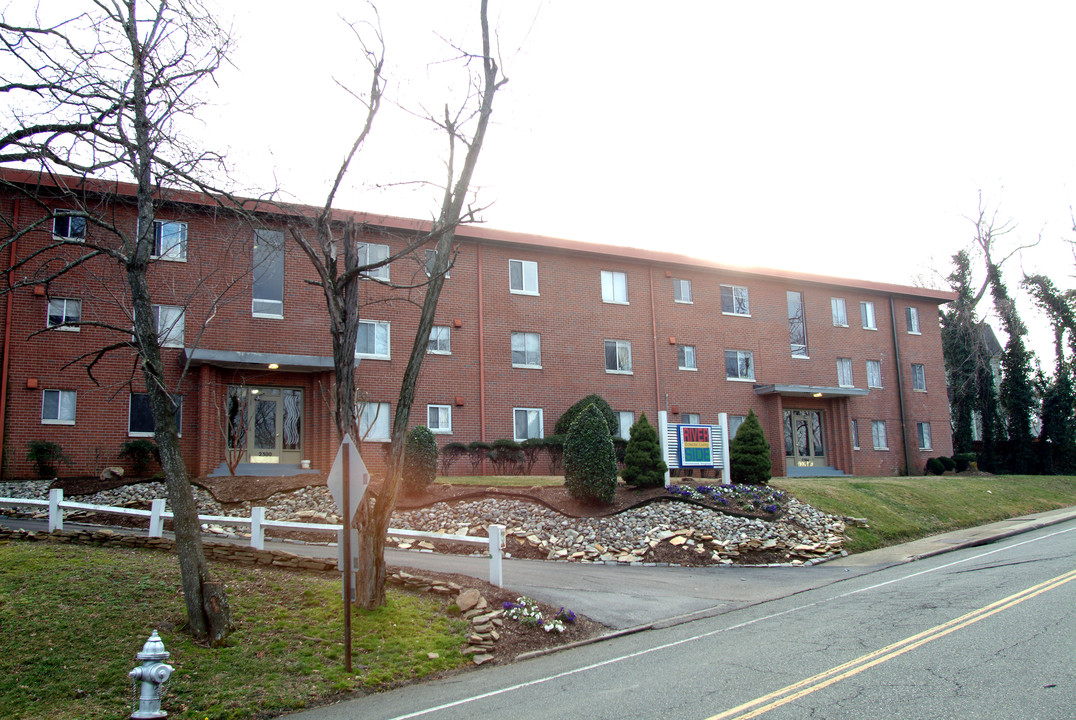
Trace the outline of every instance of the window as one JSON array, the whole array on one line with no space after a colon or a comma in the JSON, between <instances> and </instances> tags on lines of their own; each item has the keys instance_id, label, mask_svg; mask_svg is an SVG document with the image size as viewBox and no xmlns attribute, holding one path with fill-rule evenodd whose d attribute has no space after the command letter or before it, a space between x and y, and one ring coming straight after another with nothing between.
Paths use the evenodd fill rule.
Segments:
<instances>
[{"instance_id":1,"label":"window","mask_svg":"<svg viewBox=\"0 0 1076 720\"><path fill-rule=\"evenodd\" d=\"M390 404L386 402L362 402L359 415L359 430L362 441L386 442L390 440L391 415Z\"/></svg>"},{"instance_id":2,"label":"window","mask_svg":"<svg viewBox=\"0 0 1076 720\"><path fill-rule=\"evenodd\" d=\"M617 411L618 423L618 436L625 439L630 439L630 430L635 421L634 411Z\"/></svg>"},{"instance_id":3,"label":"window","mask_svg":"<svg viewBox=\"0 0 1076 720\"><path fill-rule=\"evenodd\" d=\"M256 317L283 318L284 250L284 235L282 231L256 230L253 261L252 304L252 315Z\"/></svg>"},{"instance_id":4,"label":"window","mask_svg":"<svg viewBox=\"0 0 1076 720\"><path fill-rule=\"evenodd\" d=\"M795 291L787 291L786 295L789 323L789 333L792 357L808 357L806 327L802 293Z\"/></svg>"},{"instance_id":5,"label":"window","mask_svg":"<svg viewBox=\"0 0 1076 720\"><path fill-rule=\"evenodd\" d=\"M683 413L682 418L682 424L700 424L700 415L696 413Z\"/></svg>"},{"instance_id":6,"label":"window","mask_svg":"<svg viewBox=\"0 0 1076 720\"><path fill-rule=\"evenodd\" d=\"M81 301L76 299L62 298L53 298L48 301L47 322L47 327L54 327L61 330L76 332L80 330L79 324L81 315Z\"/></svg>"},{"instance_id":7,"label":"window","mask_svg":"<svg viewBox=\"0 0 1076 720\"><path fill-rule=\"evenodd\" d=\"M749 309L748 290L746 287L722 285L721 290L722 313L734 315L749 316Z\"/></svg>"},{"instance_id":8,"label":"window","mask_svg":"<svg viewBox=\"0 0 1076 720\"><path fill-rule=\"evenodd\" d=\"M514 438L518 443L528 439L543 437L543 411L539 408L514 408L513 412L514 422Z\"/></svg>"},{"instance_id":9,"label":"window","mask_svg":"<svg viewBox=\"0 0 1076 720\"><path fill-rule=\"evenodd\" d=\"M851 424L852 444L854 450L860 450L859 433L859 428L858 419L852 419Z\"/></svg>"},{"instance_id":10,"label":"window","mask_svg":"<svg viewBox=\"0 0 1076 720\"><path fill-rule=\"evenodd\" d=\"M925 376L925 366L921 364L911 364L912 372L913 390L918 391L927 391Z\"/></svg>"},{"instance_id":11,"label":"window","mask_svg":"<svg viewBox=\"0 0 1076 720\"><path fill-rule=\"evenodd\" d=\"M696 359L696 350L695 346L685 345L679 345L677 349L678 353L678 368L682 370L697 370Z\"/></svg>"},{"instance_id":12,"label":"window","mask_svg":"<svg viewBox=\"0 0 1076 720\"><path fill-rule=\"evenodd\" d=\"M728 424L729 440L734 439L740 427L746 418L744 415L730 415L728 418Z\"/></svg>"},{"instance_id":13,"label":"window","mask_svg":"<svg viewBox=\"0 0 1076 720\"><path fill-rule=\"evenodd\" d=\"M877 330L874 303L869 301L864 301L860 303L862 323L863 329Z\"/></svg>"},{"instance_id":14,"label":"window","mask_svg":"<svg viewBox=\"0 0 1076 720\"><path fill-rule=\"evenodd\" d=\"M740 380L751 381L755 380L753 353L749 351L725 350L726 378L730 380Z\"/></svg>"},{"instance_id":15,"label":"window","mask_svg":"<svg viewBox=\"0 0 1076 720\"><path fill-rule=\"evenodd\" d=\"M427 426L433 434L450 434L452 431L452 407L449 405L427 405Z\"/></svg>"},{"instance_id":16,"label":"window","mask_svg":"<svg viewBox=\"0 0 1076 720\"><path fill-rule=\"evenodd\" d=\"M883 420L872 420L872 436L874 449L879 450L888 450L887 440L886 422Z\"/></svg>"},{"instance_id":17,"label":"window","mask_svg":"<svg viewBox=\"0 0 1076 720\"><path fill-rule=\"evenodd\" d=\"M74 425L76 410L76 392L65 390L42 390L42 403L41 424L59 424Z\"/></svg>"},{"instance_id":18,"label":"window","mask_svg":"<svg viewBox=\"0 0 1076 720\"><path fill-rule=\"evenodd\" d=\"M622 272L610 271L601 271L602 302L606 303L627 304L628 300L626 282L626 274Z\"/></svg>"},{"instance_id":19,"label":"window","mask_svg":"<svg viewBox=\"0 0 1076 720\"><path fill-rule=\"evenodd\" d=\"M866 360L867 382L869 388L882 388L881 363L880 361L872 360Z\"/></svg>"},{"instance_id":20,"label":"window","mask_svg":"<svg viewBox=\"0 0 1076 720\"><path fill-rule=\"evenodd\" d=\"M631 349L631 345L630 341L615 340L605 340L605 362L606 372L613 373L632 373Z\"/></svg>"},{"instance_id":21,"label":"window","mask_svg":"<svg viewBox=\"0 0 1076 720\"><path fill-rule=\"evenodd\" d=\"M837 358L837 367L838 385L841 387L854 387L852 368L852 360L849 358Z\"/></svg>"},{"instance_id":22,"label":"window","mask_svg":"<svg viewBox=\"0 0 1076 720\"><path fill-rule=\"evenodd\" d=\"M427 353L434 354L451 354L451 328L447 326L432 326L430 333L427 348Z\"/></svg>"},{"instance_id":23,"label":"window","mask_svg":"<svg viewBox=\"0 0 1076 720\"><path fill-rule=\"evenodd\" d=\"M539 333L517 332L512 332L511 339L511 351L512 365L516 367L541 368L542 364L541 357L541 341Z\"/></svg>"},{"instance_id":24,"label":"window","mask_svg":"<svg viewBox=\"0 0 1076 720\"><path fill-rule=\"evenodd\" d=\"M151 437L154 433L155 425L148 393L131 393L129 403L129 412L128 435L132 437ZM175 420L177 433L182 434L182 396L172 395L175 405Z\"/></svg>"},{"instance_id":25,"label":"window","mask_svg":"<svg viewBox=\"0 0 1076 720\"><path fill-rule=\"evenodd\" d=\"M79 241L84 241L86 237L87 224L85 217L66 213L58 210L56 215L53 219L53 225L52 234L55 238L60 239Z\"/></svg>"},{"instance_id":26,"label":"window","mask_svg":"<svg viewBox=\"0 0 1076 720\"><path fill-rule=\"evenodd\" d=\"M390 322L384 321L360 320L357 337L356 350L356 356L361 358L376 359L390 359Z\"/></svg>"},{"instance_id":27,"label":"window","mask_svg":"<svg viewBox=\"0 0 1076 720\"><path fill-rule=\"evenodd\" d=\"M907 334L921 334L920 327L918 309L914 307L906 307L905 310L907 330Z\"/></svg>"},{"instance_id":28,"label":"window","mask_svg":"<svg viewBox=\"0 0 1076 720\"><path fill-rule=\"evenodd\" d=\"M846 303L845 298L831 297L832 319L833 325L837 327L848 327Z\"/></svg>"},{"instance_id":29,"label":"window","mask_svg":"<svg viewBox=\"0 0 1076 720\"><path fill-rule=\"evenodd\" d=\"M153 320L160 347L179 348L184 347L185 313L184 308L175 306L159 305L152 305Z\"/></svg>"},{"instance_id":30,"label":"window","mask_svg":"<svg viewBox=\"0 0 1076 720\"><path fill-rule=\"evenodd\" d=\"M691 280L681 279L673 279L674 289L674 301L681 303L693 303Z\"/></svg>"},{"instance_id":31,"label":"window","mask_svg":"<svg viewBox=\"0 0 1076 720\"><path fill-rule=\"evenodd\" d=\"M154 250L152 254L160 259L176 261L186 261L187 236L187 226L186 222L161 221L154 221Z\"/></svg>"},{"instance_id":32,"label":"window","mask_svg":"<svg viewBox=\"0 0 1076 720\"><path fill-rule=\"evenodd\" d=\"M930 423L924 422L917 422L917 432L920 450L932 450L931 428Z\"/></svg>"},{"instance_id":33,"label":"window","mask_svg":"<svg viewBox=\"0 0 1076 720\"><path fill-rule=\"evenodd\" d=\"M356 246L357 254L357 262L359 266L369 265L387 260L390 255L389 245L381 244L358 242ZM379 267L367 270L361 274L366 277L379 280L390 281L390 265L385 264Z\"/></svg>"},{"instance_id":34,"label":"window","mask_svg":"<svg viewBox=\"0 0 1076 720\"><path fill-rule=\"evenodd\" d=\"M539 295L537 261L509 260L510 282L510 292L520 294Z\"/></svg>"},{"instance_id":35,"label":"window","mask_svg":"<svg viewBox=\"0 0 1076 720\"><path fill-rule=\"evenodd\" d=\"M425 249L425 272L428 278L432 276L436 260L436 250L432 249ZM450 279L450 270L446 269L443 277L446 279Z\"/></svg>"}]
</instances>

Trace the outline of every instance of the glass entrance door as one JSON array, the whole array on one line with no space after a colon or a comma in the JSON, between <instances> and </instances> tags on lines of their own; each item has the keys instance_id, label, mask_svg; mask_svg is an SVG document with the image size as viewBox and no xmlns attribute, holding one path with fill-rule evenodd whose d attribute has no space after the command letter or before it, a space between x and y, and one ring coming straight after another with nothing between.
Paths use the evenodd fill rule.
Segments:
<instances>
[{"instance_id":1,"label":"glass entrance door","mask_svg":"<svg viewBox=\"0 0 1076 720\"><path fill-rule=\"evenodd\" d=\"M302 391L298 389L271 387L252 387L234 386L229 388L228 423L228 446L232 449L245 449L243 462L276 464L281 463L298 464L302 456Z\"/></svg>"},{"instance_id":2,"label":"glass entrance door","mask_svg":"<svg viewBox=\"0 0 1076 720\"><path fill-rule=\"evenodd\" d=\"M826 466L825 449L822 426L822 415L821 411L799 410L786 410L784 414L784 426L786 457L789 464L798 467Z\"/></svg>"}]
</instances>

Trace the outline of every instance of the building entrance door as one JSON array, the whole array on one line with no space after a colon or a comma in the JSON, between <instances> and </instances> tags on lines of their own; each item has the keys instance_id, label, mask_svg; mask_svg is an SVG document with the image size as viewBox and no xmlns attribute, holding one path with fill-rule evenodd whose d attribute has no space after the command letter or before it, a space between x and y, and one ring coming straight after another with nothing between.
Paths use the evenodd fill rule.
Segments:
<instances>
[{"instance_id":1,"label":"building entrance door","mask_svg":"<svg viewBox=\"0 0 1076 720\"><path fill-rule=\"evenodd\" d=\"M784 415L784 424L785 444L787 463L796 467L820 467L826 465L824 440L822 426L822 415L821 411L803 410L785 410Z\"/></svg>"},{"instance_id":2,"label":"building entrance door","mask_svg":"<svg viewBox=\"0 0 1076 720\"><path fill-rule=\"evenodd\" d=\"M281 463L298 464L302 456L302 390L289 388L232 386L229 390L228 419L228 441L230 449L244 451L241 462L277 464Z\"/></svg>"}]
</instances>

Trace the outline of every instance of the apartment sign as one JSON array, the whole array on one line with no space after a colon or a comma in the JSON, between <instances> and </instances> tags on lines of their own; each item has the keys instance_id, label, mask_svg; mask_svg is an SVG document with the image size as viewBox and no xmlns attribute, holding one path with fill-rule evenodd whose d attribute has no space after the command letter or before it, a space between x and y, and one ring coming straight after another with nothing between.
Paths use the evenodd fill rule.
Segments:
<instances>
[{"instance_id":1,"label":"apartment sign","mask_svg":"<svg viewBox=\"0 0 1076 720\"><path fill-rule=\"evenodd\" d=\"M680 455L680 467L715 467L715 462L711 442L712 427L708 425L677 425Z\"/></svg>"}]
</instances>

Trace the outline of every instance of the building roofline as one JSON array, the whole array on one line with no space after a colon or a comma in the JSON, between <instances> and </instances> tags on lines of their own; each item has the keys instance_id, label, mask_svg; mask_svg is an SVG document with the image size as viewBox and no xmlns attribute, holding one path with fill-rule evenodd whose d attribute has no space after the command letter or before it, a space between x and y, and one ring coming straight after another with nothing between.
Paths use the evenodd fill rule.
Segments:
<instances>
[{"instance_id":1,"label":"building roofline","mask_svg":"<svg viewBox=\"0 0 1076 720\"><path fill-rule=\"evenodd\" d=\"M461 225L456 232L458 240L541 249L551 249L588 255L613 256L618 260L720 272L747 277L778 279L810 285L836 286L945 303L955 300L956 294L951 291L769 268L736 266L676 253L550 237L528 233L495 229L480 225ZM162 192L162 201L209 207L233 208L260 214L312 218L320 211L320 207L260 199L213 196L197 191L170 188ZM137 185L127 182L44 173L25 169L0 166L0 182L129 197L136 195ZM350 220L388 230L412 233L429 233L434 222L359 211L333 210L334 221Z\"/></svg>"}]
</instances>

